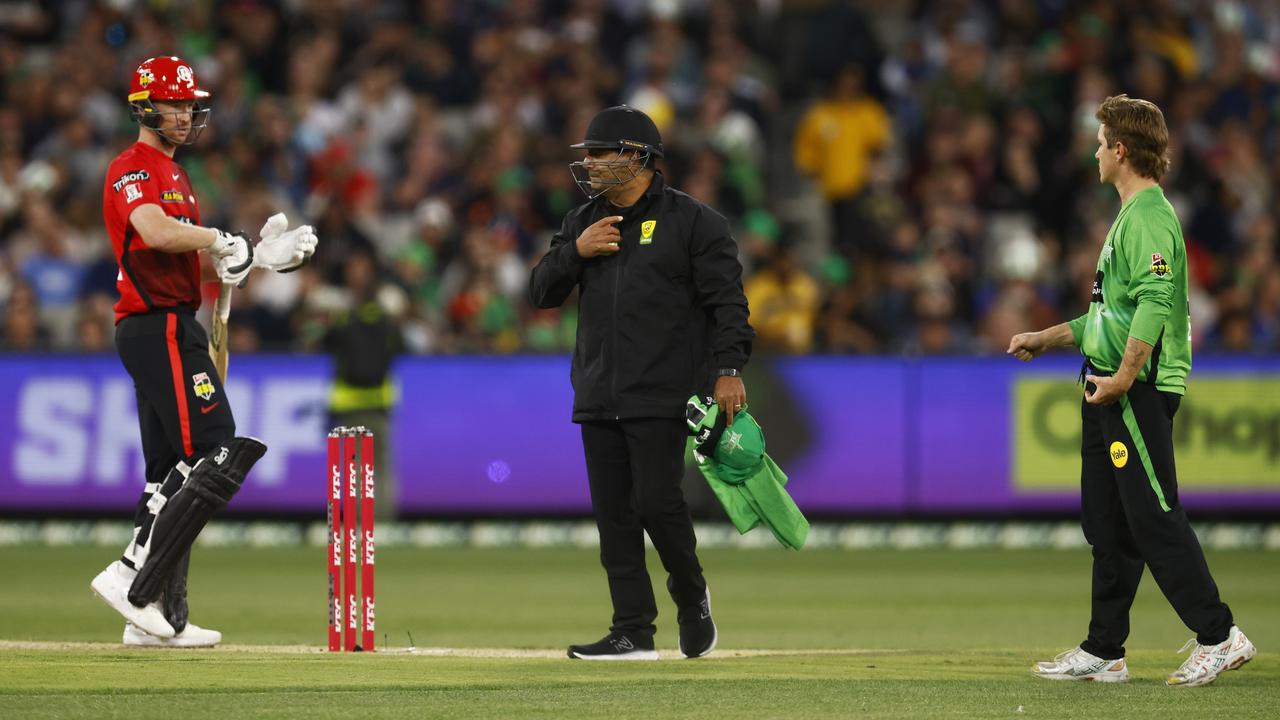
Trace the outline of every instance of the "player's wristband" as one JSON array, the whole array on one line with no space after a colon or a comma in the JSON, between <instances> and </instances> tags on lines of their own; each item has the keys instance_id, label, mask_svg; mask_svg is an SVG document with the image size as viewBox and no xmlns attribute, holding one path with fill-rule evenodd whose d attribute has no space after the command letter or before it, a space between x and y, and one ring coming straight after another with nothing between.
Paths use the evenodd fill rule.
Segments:
<instances>
[{"instance_id":1,"label":"player's wristband","mask_svg":"<svg viewBox=\"0 0 1280 720\"><path fill-rule=\"evenodd\" d=\"M719 377L740 377L742 372L738 369L730 368L720 368L717 373Z\"/></svg>"}]
</instances>

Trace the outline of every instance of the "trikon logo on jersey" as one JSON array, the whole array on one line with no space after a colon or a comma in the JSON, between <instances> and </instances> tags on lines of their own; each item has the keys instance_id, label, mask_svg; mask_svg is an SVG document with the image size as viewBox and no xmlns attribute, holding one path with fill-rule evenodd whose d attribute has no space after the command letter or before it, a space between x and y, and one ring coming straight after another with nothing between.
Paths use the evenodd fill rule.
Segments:
<instances>
[{"instance_id":1,"label":"trikon logo on jersey","mask_svg":"<svg viewBox=\"0 0 1280 720\"><path fill-rule=\"evenodd\" d=\"M161 202L185 202L185 196L182 191L174 189L161 191Z\"/></svg>"},{"instance_id":2,"label":"trikon logo on jersey","mask_svg":"<svg viewBox=\"0 0 1280 720\"><path fill-rule=\"evenodd\" d=\"M145 170L137 170L135 171L128 171L115 180L112 185L113 191L119 192L125 185L139 181L149 180L149 173Z\"/></svg>"}]
</instances>

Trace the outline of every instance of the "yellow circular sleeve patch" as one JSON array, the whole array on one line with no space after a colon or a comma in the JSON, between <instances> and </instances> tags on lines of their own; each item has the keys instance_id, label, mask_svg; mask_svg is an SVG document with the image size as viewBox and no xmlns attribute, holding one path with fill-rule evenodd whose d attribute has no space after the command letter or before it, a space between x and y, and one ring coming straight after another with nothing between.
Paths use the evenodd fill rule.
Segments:
<instances>
[{"instance_id":1,"label":"yellow circular sleeve patch","mask_svg":"<svg viewBox=\"0 0 1280 720\"><path fill-rule=\"evenodd\" d=\"M1127 464L1129 452L1123 442L1117 441L1111 444L1110 449L1110 454L1113 465L1117 468L1122 468Z\"/></svg>"}]
</instances>

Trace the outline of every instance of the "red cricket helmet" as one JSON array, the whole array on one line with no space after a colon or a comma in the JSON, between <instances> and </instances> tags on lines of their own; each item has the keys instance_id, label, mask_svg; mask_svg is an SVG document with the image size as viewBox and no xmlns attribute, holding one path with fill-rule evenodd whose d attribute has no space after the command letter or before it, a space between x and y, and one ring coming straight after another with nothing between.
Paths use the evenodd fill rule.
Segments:
<instances>
[{"instance_id":1,"label":"red cricket helmet","mask_svg":"<svg viewBox=\"0 0 1280 720\"><path fill-rule=\"evenodd\" d=\"M141 63L132 76L128 98L133 118L168 142L185 145L194 143L208 123L210 109L204 100L211 95L200 87L191 64L176 56L152 57ZM162 112L153 103L157 102L179 101L193 101L190 130L187 136L180 141L170 137L162 127L165 115L186 115L186 112L170 111Z\"/></svg>"}]
</instances>

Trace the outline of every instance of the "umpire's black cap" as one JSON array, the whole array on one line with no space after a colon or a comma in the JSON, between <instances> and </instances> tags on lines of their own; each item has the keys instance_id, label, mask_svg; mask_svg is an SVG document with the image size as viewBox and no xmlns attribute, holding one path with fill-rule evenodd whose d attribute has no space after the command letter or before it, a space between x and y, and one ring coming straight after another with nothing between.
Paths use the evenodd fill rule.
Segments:
<instances>
[{"instance_id":1,"label":"umpire's black cap","mask_svg":"<svg viewBox=\"0 0 1280 720\"><path fill-rule=\"evenodd\" d=\"M587 130L585 141L570 146L575 149L623 149L647 152L657 157L664 157L664 151L660 135L656 125L650 117L641 111L626 105L619 105L602 110L592 120Z\"/></svg>"}]
</instances>

